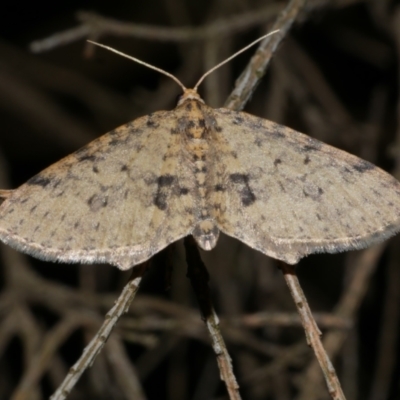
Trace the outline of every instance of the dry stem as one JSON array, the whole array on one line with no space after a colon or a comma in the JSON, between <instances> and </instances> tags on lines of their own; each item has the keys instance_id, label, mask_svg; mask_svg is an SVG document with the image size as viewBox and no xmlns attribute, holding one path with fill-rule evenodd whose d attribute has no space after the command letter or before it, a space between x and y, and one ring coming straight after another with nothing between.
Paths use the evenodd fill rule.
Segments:
<instances>
[{"instance_id":1,"label":"dry stem","mask_svg":"<svg viewBox=\"0 0 400 400\"><path fill-rule=\"evenodd\" d=\"M132 277L124 288L121 294L117 300L114 306L107 314L104 322L102 326L98 331L89 344L84 350L82 355L78 361L72 366L68 374L62 383L51 397L52 400L61 400L65 399L78 381L83 372L92 365L95 359L102 349L105 344L115 325L121 316L129 310L130 305L134 298L139 288L143 273L147 267L148 263L146 262L133 269Z\"/></svg>"},{"instance_id":2,"label":"dry stem","mask_svg":"<svg viewBox=\"0 0 400 400\"><path fill-rule=\"evenodd\" d=\"M313 349L325 377L329 392L333 400L346 400L334 368L321 342L320 337L321 333L314 319L306 298L296 275L294 267L281 262L281 268L284 274L285 279L301 318L304 329L306 334L307 342Z\"/></svg>"}]
</instances>

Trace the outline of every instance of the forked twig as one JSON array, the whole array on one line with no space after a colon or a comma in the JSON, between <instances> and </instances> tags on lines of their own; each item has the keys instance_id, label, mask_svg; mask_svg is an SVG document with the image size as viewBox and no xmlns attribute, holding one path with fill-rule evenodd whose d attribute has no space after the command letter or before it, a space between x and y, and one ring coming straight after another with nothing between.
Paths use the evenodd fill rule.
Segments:
<instances>
[{"instance_id":1,"label":"forked twig","mask_svg":"<svg viewBox=\"0 0 400 400\"><path fill-rule=\"evenodd\" d=\"M330 394L333 400L346 400L335 370L322 344L320 337L321 333L315 321L308 303L295 272L295 267L281 262L280 267L283 273L291 294L301 318L304 329L306 334L307 342L313 349L320 366L323 372L328 388Z\"/></svg>"},{"instance_id":2,"label":"forked twig","mask_svg":"<svg viewBox=\"0 0 400 400\"><path fill-rule=\"evenodd\" d=\"M80 358L72 367L62 383L51 397L50 400L62 400L67 397L85 370L92 365L95 359L102 349L105 344L115 325L123 314L128 311L129 307L137 292L143 275L148 265L148 261L133 268L132 276L120 295L115 304L107 314L103 324L86 348L84 350Z\"/></svg>"},{"instance_id":3,"label":"forked twig","mask_svg":"<svg viewBox=\"0 0 400 400\"><path fill-rule=\"evenodd\" d=\"M210 335L213 349L216 355L221 378L225 383L229 396L230 400L240 400L239 387L232 368L232 362L228 352L220 330L219 319L213 307L209 291L208 284L209 276L206 268L201 258L197 245L192 236L189 236L184 239L188 269L187 275L190 280L195 293L198 300L200 309Z\"/></svg>"}]
</instances>

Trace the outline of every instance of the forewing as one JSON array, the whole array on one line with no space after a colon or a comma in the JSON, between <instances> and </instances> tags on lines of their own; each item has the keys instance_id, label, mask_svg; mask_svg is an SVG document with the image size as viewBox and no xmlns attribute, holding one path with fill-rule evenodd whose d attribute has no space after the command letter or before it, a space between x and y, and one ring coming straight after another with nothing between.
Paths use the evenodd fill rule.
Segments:
<instances>
[{"instance_id":1,"label":"forewing","mask_svg":"<svg viewBox=\"0 0 400 400\"><path fill-rule=\"evenodd\" d=\"M147 259L170 243L186 235L192 230L193 218L185 212L192 207L193 179L180 167L182 160L181 136L171 134L175 121L174 111L166 112L161 111L138 119L103 136L41 172L16 190L0 207L0 239L22 251L44 259L68 262L107 262L126 269Z\"/></svg>"},{"instance_id":2,"label":"forewing","mask_svg":"<svg viewBox=\"0 0 400 400\"><path fill-rule=\"evenodd\" d=\"M386 238L400 230L400 183L390 175L370 163L288 128L257 117L224 109L214 110L217 123L220 129L216 143L221 162L218 164L214 180L218 181L218 190L213 191L212 202L217 205L215 214L220 230L236 238L266 254L289 263L296 263L302 257L313 252L334 252L362 248Z\"/></svg>"}]
</instances>

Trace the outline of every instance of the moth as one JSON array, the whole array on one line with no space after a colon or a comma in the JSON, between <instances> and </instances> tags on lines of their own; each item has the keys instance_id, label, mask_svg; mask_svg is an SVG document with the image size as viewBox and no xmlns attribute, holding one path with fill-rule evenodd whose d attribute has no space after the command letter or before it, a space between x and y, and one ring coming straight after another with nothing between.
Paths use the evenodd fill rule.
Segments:
<instances>
[{"instance_id":1,"label":"moth","mask_svg":"<svg viewBox=\"0 0 400 400\"><path fill-rule=\"evenodd\" d=\"M323 252L332 253L365 247L388 238L400 230L400 183L387 173L370 163L289 128L256 116L223 108L214 109L206 105L197 92L198 85L215 68L203 76L193 89L188 89L173 76L162 70L182 87L183 93L174 110L160 111L144 116L115 129L47 168L7 195L0 209L0 239L16 249L45 260L65 262L108 263L125 270L146 260L170 244L191 234L202 249L211 251L216 245L220 231L271 257L293 264L310 253ZM134 58L124 55L153 69L160 70Z\"/></svg>"}]
</instances>

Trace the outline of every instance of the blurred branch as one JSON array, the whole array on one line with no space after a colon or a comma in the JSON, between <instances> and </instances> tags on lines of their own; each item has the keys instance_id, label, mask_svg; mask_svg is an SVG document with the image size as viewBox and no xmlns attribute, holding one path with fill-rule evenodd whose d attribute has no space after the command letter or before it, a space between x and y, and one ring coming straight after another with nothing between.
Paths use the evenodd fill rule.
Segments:
<instances>
[{"instance_id":1,"label":"blurred branch","mask_svg":"<svg viewBox=\"0 0 400 400\"><path fill-rule=\"evenodd\" d=\"M86 38L96 40L107 35L133 37L141 39L152 40L182 42L187 42L231 34L245 30L257 25L264 23L275 16L284 6L286 2L282 1L283 2L273 3L261 9L255 10L236 16L218 19L201 27L166 28L155 26L129 23L104 17L98 14L90 12L78 12L77 17L83 24L72 29L55 34L47 38L35 41L30 44L30 50L37 53L50 50L57 47Z\"/></svg>"}]
</instances>

